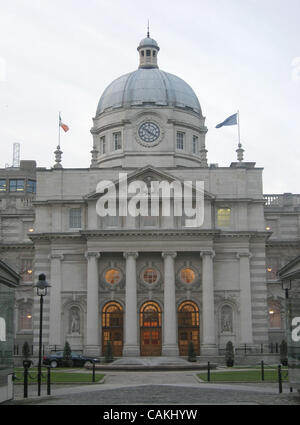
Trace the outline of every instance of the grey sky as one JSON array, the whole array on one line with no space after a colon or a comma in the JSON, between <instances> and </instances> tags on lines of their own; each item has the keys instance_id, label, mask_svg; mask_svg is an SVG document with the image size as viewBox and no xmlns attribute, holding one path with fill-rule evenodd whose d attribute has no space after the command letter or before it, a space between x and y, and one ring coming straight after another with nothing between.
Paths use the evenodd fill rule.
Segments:
<instances>
[{"instance_id":1,"label":"grey sky","mask_svg":"<svg viewBox=\"0 0 300 425\"><path fill-rule=\"evenodd\" d=\"M241 133L246 161L253 161L264 168L264 193L300 192L300 141L299 108L300 82L300 0L146 0L0 0L0 134L1 148L0 167L12 162L13 142L21 142L21 159L36 159L39 166L51 167L54 163L54 153L58 138L58 112L62 111L62 118L71 130L62 136L63 163L64 167L89 167L92 138L89 132L99 99L106 86L114 79L138 67L137 45L146 34L147 19L150 19L151 35L160 45L159 67L184 79L194 90L199 98L209 131L207 135L208 162L226 166L236 160L237 126L215 129L215 125L240 109Z\"/></svg>"}]
</instances>

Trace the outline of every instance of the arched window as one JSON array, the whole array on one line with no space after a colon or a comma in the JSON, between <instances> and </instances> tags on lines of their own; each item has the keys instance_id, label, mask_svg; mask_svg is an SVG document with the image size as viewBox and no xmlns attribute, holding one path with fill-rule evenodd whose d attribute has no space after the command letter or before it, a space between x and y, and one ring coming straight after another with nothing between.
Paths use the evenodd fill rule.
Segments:
<instances>
[{"instance_id":1,"label":"arched window","mask_svg":"<svg viewBox=\"0 0 300 425\"><path fill-rule=\"evenodd\" d=\"M281 312L281 307L279 302L277 301L270 301L268 304L269 311L268 309L269 316L269 322L270 328L277 328L277 329L282 327Z\"/></svg>"}]
</instances>

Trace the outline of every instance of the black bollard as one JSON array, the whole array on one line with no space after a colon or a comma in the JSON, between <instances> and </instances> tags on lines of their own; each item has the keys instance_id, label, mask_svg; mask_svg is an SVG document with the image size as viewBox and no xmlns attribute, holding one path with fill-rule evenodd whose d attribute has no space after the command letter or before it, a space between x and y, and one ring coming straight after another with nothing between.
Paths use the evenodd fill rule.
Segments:
<instances>
[{"instance_id":1,"label":"black bollard","mask_svg":"<svg viewBox=\"0 0 300 425\"><path fill-rule=\"evenodd\" d=\"M261 378L263 382L264 380L264 362L262 359L261 364Z\"/></svg>"},{"instance_id":2,"label":"black bollard","mask_svg":"<svg viewBox=\"0 0 300 425\"><path fill-rule=\"evenodd\" d=\"M47 366L47 395L51 395L51 367L49 366Z\"/></svg>"},{"instance_id":3,"label":"black bollard","mask_svg":"<svg viewBox=\"0 0 300 425\"><path fill-rule=\"evenodd\" d=\"M207 377L207 381L210 382L210 362L208 362Z\"/></svg>"},{"instance_id":4,"label":"black bollard","mask_svg":"<svg viewBox=\"0 0 300 425\"><path fill-rule=\"evenodd\" d=\"M278 368L278 379L279 389L279 393L282 393L282 380L281 369L281 365L279 365Z\"/></svg>"},{"instance_id":5,"label":"black bollard","mask_svg":"<svg viewBox=\"0 0 300 425\"><path fill-rule=\"evenodd\" d=\"M26 365L24 365L24 398L28 398L28 366Z\"/></svg>"},{"instance_id":6,"label":"black bollard","mask_svg":"<svg viewBox=\"0 0 300 425\"><path fill-rule=\"evenodd\" d=\"M95 382L95 362L93 362L93 366L92 371L93 369L93 376L92 381Z\"/></svg>"}]
</instances>

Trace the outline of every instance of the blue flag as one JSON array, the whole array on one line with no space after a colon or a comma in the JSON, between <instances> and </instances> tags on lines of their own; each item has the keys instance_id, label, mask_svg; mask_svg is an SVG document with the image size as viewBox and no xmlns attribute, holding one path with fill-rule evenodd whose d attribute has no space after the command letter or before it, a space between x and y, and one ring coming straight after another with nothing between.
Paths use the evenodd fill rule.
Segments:
<instances>
[{"instance_id":1,"label":"blue flag","mask_svg":"<svg viewBox=\"0 0 300 425\"><path fill-rule=\"evenodd\" d=\"M216 126L216 128L221 128L223 126L237 125L237 113L229 117L224 121Z\"/></svg>"}]
</instances>

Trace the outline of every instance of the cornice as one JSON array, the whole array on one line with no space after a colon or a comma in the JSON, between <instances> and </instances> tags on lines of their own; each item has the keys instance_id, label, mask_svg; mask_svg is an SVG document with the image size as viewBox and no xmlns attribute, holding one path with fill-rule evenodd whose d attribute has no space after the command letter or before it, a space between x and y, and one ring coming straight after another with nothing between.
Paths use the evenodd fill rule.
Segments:
<instances>
[{"instance_id":1,"label":"cornice","mask_svg":"<svg viewBox=\"0 0 300 425\"><path fill-rule=\"evenodd\" d=\"M96 135L104 131L105 131L118 127L123 127L127 124L131 124L131 121L129 120L121 120L121 121L105 125L98 128L93 127L90 131L92 133L90 134Z\"/></svg>"},{"instance_id":2,"label":"cornice","mask_svg":"<svg viewBox=\"0 0 300 425\"><path fill-rule=\"evenodd\" d=\"M168 119L167 123L170 124L172 124L180 127L189 128L197 132L205 134L209 131L208 130L206 126L199 126L199 127L192 124L180 121L173 119Z\"/></svg>"}]
</instances>

